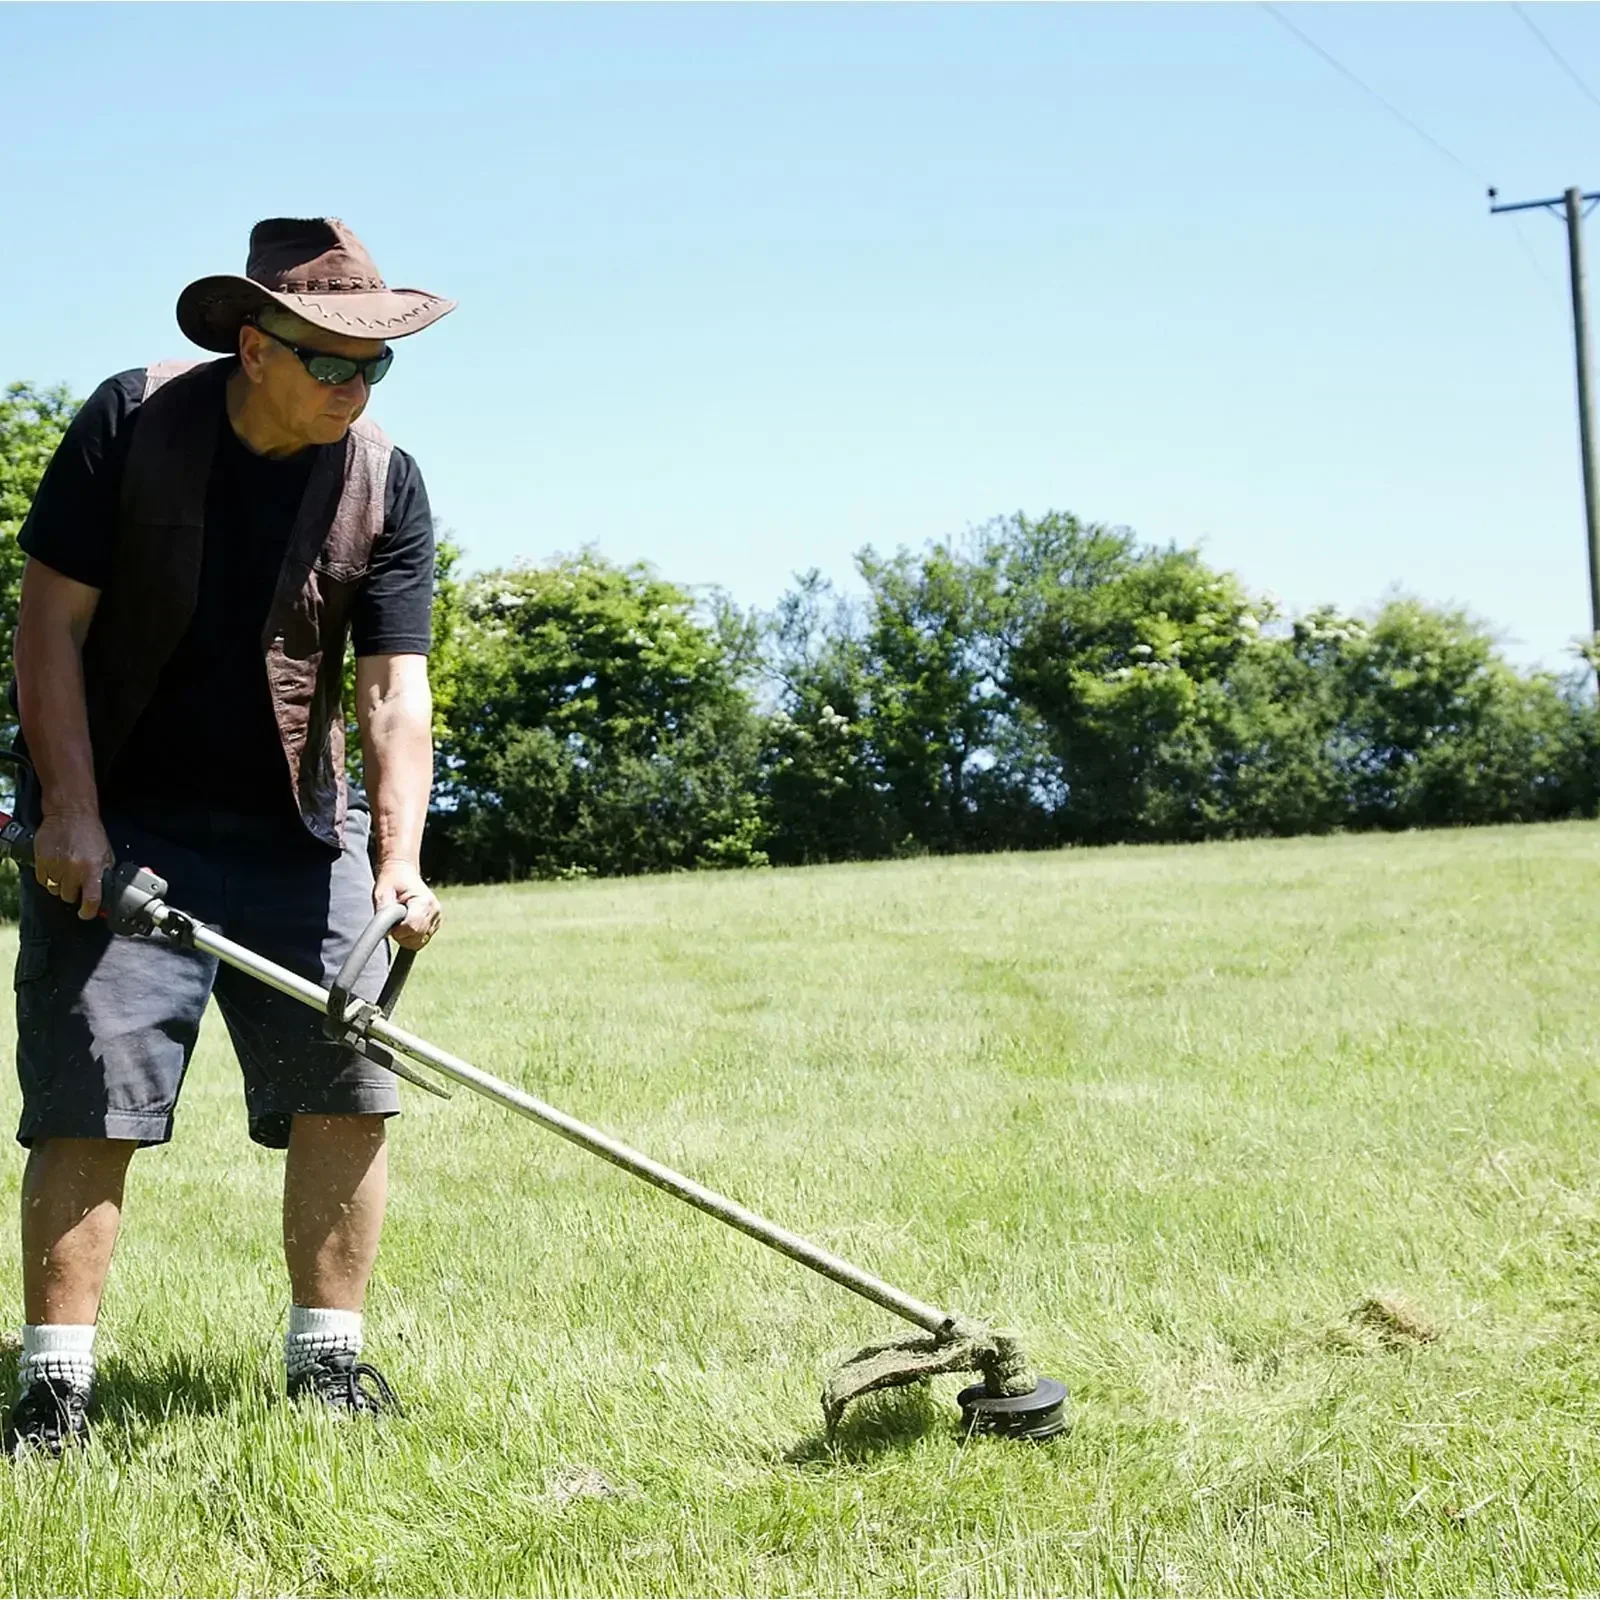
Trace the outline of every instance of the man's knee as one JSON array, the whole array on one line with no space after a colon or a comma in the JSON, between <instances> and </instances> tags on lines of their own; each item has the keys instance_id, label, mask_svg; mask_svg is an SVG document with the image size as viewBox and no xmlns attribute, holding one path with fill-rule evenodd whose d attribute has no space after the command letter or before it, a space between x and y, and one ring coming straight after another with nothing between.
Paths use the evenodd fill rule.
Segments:
<instances>
[{"instance_id":1,"label":"man's knee","mask_svg":"<svg viewBox=\"0 0 1600 1600\"><path fill-rule=\"evenodd\" d=\"M78 1220L106 1205L120 1209L128 1164L139 1146L138 1141L74 1138L39 1139L31 1147L22 1182L24 1228L32 1217Z\"/></svg>"},{"instance_id":2,"label":"man's knee","mask_svg":"<svg viewBox=\"0 0 1600 1600\"><path fill-rule=\"evenodd\" d=\"M125 1171L133 1155L141 1147L138 1140L68 1137L38 1138L31 1144L27 1166L29 1174L119 1174Z\"/></svg>"},{"instance_id":3,"label":"man's knee","mask_svg":"<svg viewBox=\"0 0 1600 1600\"><path fill-rule=\"evenodd\" d=\"M25 1210L66 1202L90 1209L104 1202L120 1204L127 1168L134 1152L140 1147L137 1141L75 1138L49 1138L33 1142L23 1176L23 1198Z\"/></svg>"},{"instance_id":4,"label":"man's knee","mask_svg":"<svg viewBox=\"0 0 1600 1600\"><path fill-rule=\"evenodd\" d=\"M318 1113L299 1113L292 1117L290 1135L291 1147L313 1145L323 1148L355 1149L376 1147L385 1141L387 1120L385 1115L369 1113L328 1114Z\"/></svg>"}]
</instances>

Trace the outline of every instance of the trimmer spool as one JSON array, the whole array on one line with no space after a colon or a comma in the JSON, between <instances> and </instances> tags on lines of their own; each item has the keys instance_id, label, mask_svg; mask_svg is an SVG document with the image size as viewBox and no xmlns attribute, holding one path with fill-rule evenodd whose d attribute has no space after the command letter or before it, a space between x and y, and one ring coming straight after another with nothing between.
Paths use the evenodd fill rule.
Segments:
<instances>
[{"instance_id":1,"label":"trimmer spool","mask_svg":"<svg viewBox=\"0 0 1600 1600\"><path fill-rule=\"evenodd\" d=\"M1068 1391L1060 1381L1040 1376L1034 1389L1021 1395L993 1395L985 1383L964 1388L957 1396L964 1425L969 1434L1042 1442L1066 1432L1070 1426L1067 1407Z\"/></svg>"}]
</instances>

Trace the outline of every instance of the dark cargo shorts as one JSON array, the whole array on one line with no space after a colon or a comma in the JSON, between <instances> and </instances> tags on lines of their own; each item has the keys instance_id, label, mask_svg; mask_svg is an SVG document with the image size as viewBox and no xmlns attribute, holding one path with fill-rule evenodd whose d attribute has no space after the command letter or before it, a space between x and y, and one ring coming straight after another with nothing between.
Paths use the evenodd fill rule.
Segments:
<instances>
[{"instance_id":1,"label":"dark cargo shorts","mask_svg":"<svg viewBox=\"0 0 1600 1600\"><path fill-rule=\"evenodd\" d=\"M154 937L116 937L102 921L86 922L24 873L15 982L22 1112L17 1138L24 1146L53 1137L108 1138L158 1145L170 1139L178 1097L208 999L214 994L243 1072L250 1136L271 1149L287 1147L291 1120L297 1113L394 1115L400 1108L394 1077L323 1036L317 1012L206 955ZM369 813L352 808L340 857L254 819L207 814L152 824L111 815L104 820L118 860L135 860L168 880L170 903L251 950L316 983L329 984L372 913ZM363 998L376 999L388 967L382 946L355 987Z\"/></svg>"}]
</instances>

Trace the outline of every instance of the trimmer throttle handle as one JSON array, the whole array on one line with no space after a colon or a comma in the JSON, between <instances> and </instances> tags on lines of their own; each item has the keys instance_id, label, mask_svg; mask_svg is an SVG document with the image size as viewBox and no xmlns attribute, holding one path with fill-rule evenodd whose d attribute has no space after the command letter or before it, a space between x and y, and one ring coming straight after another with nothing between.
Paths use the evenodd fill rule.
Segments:
<instances>
[{"instance_id":1,"label":"trimmer throttle handle","mask_svg":"<svg viewBox=\"0 0 1600 1600\"><path fill-rule=\"evenodd\" d=\"M154 928L149 914L151 907L163 901L168 889L166 880L133 862L115 864L103 874L101 914L116 935L148 934ZM0 812L0 853L16 861L19 867L31 869L35 864L33 831L15 819Z\"/></svg>"},{"instance_id":2,"label":"trimmer throttle handle","mask_svg":"<svg viewBox=\"0 0 1600 1600\"><path fill-rule=\"evenodd\" d=\"M102 913L114 933L121 935L149 934L155 926L149 914L153 905L163 902L168 890L168 882L148 869L127 861L118 865L106 873L102 881Z\"/></svg>"}]
</instances>

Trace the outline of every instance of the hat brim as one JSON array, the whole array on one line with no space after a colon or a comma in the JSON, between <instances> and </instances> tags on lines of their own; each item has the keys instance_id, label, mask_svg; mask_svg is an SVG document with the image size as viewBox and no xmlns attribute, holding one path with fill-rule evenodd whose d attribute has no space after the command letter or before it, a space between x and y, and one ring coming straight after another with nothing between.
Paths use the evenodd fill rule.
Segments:
<instances>
[{"instance_id":1,"label":"hat brim","mask_svg":"<svg viewBox=\"0 0 1600 1600\"><path fill-rule=\"evenodd\" d=\"M272 291L251 279L233 275L212 275L189 284L179 296L175 313L182 332L194 343L207 350L228 354L237 353L239 329L247 318L273 303L327 332L354 339L390 341L420 332L456 308L456 302L418 290L339 291L314 294Z\"/></svg>"}]
</instances>

